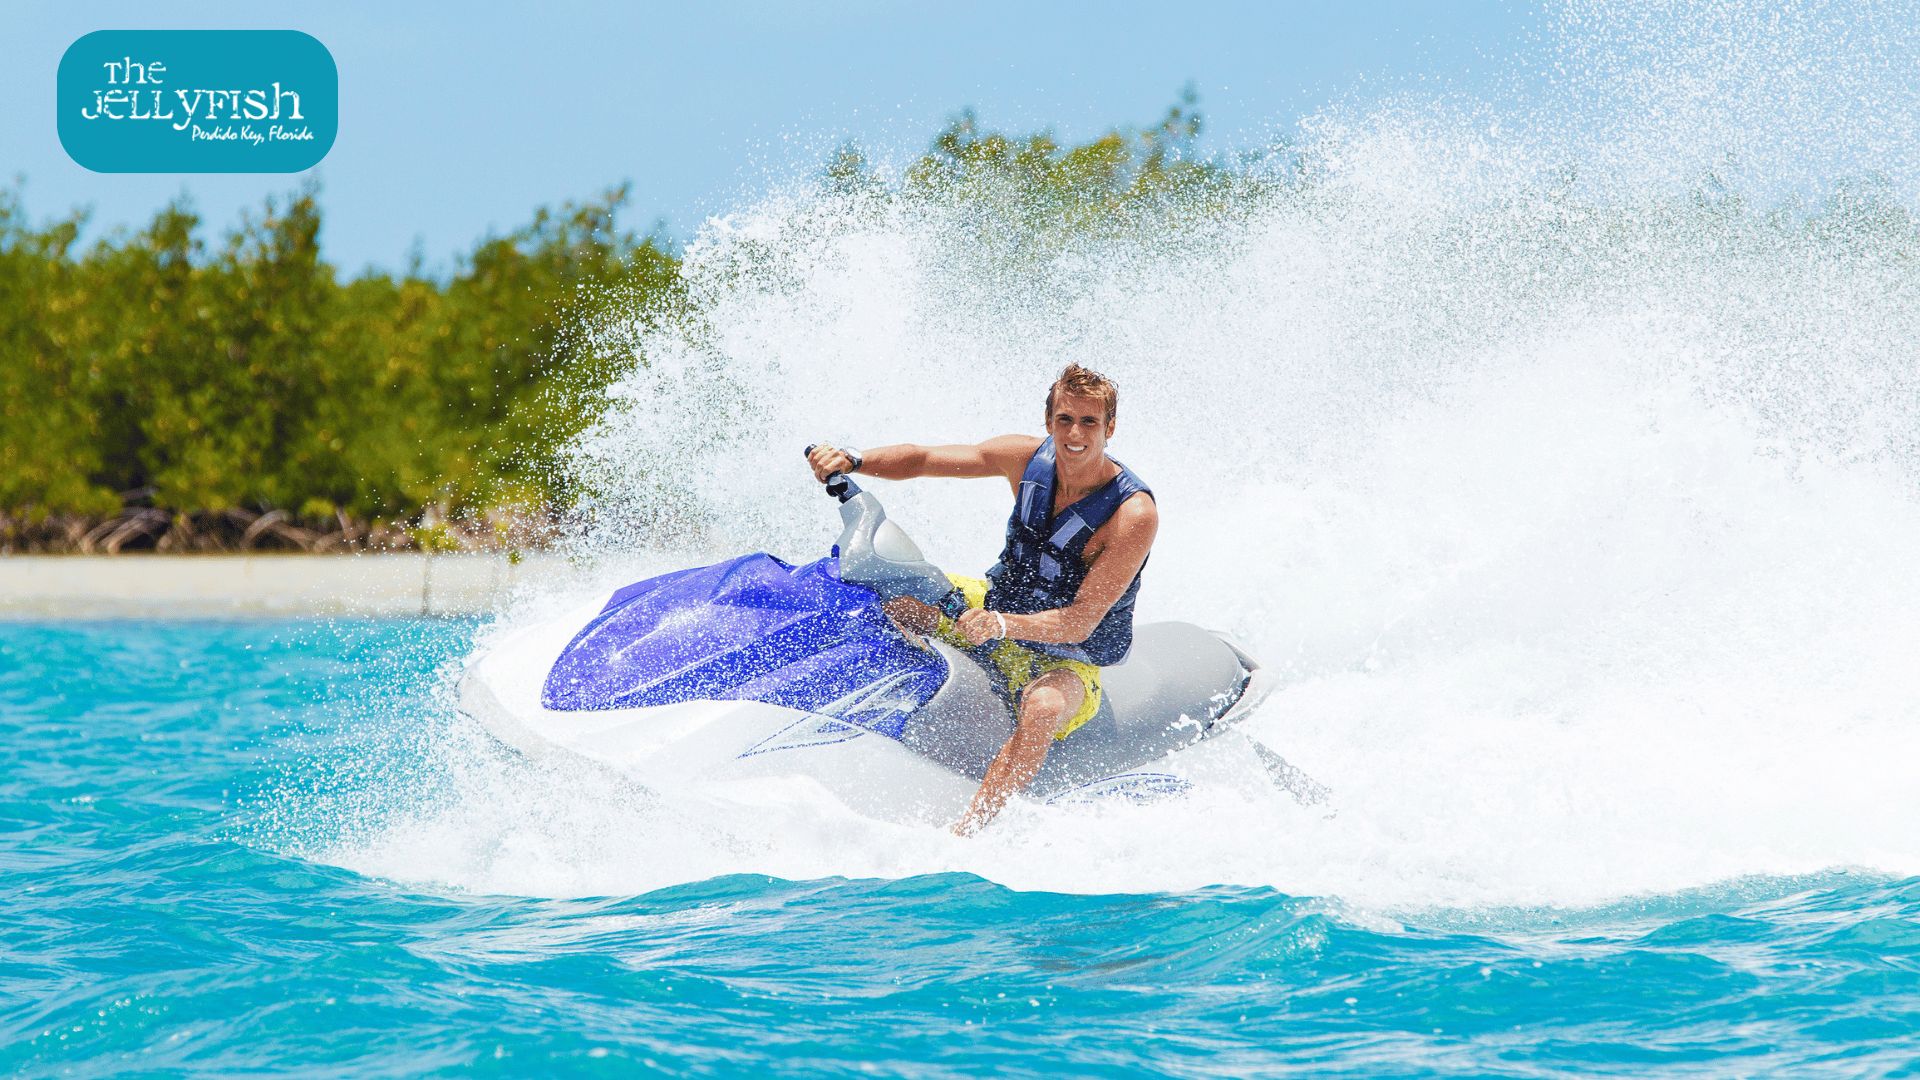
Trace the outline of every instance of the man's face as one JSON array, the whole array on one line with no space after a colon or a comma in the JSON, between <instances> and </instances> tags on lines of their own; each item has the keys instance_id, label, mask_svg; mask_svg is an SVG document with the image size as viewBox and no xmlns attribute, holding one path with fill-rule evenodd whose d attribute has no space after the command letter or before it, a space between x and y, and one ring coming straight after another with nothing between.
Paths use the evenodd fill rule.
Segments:
<instances>
[{"instance_id":1,"label":"man's face","mask_svg":"<svg viewBox=\"0 0 1920 1080\"><path fill-rule=\"evenodd\" d=\"M1057 459L1063 462L1076 463L1100 460L1114 426L1105 420L1105 402L1100 398L1056 394L1048 427L1055 444Z\"/></svg>"}]
</instances>

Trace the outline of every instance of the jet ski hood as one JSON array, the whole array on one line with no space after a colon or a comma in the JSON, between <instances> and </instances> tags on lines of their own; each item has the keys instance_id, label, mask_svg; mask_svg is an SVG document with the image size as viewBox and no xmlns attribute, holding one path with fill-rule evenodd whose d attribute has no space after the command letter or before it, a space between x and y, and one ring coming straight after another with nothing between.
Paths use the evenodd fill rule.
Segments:
<instances>
[{"instance_id":1,"label":"jet ski hood","mask_svg":"<svg viewBox=\"0 0 1920 1080\"><path fill-rule=\"evenodd\" d=\"M544 683L541 703L548 709L565 711L644 707L696 700L754 700L817 713L880 678L901 676L891 684L908 709L932 696L946 676L945 662L937 655L912 646L892 629L873 590L842 582L836 557L796 567L758 552L709 566L668 573L620 589L562 651Z\"/></svg>"}]
</instances>

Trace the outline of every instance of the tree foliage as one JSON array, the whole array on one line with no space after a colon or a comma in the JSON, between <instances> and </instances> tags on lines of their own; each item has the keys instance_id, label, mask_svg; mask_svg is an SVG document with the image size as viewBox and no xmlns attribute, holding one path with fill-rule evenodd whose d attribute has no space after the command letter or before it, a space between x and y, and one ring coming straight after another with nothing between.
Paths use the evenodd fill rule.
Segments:
<instances>
[{"instance_id":1,"label":"tree foliage","mask_svg":"<svg viewBox=\"0 0 1920 1080\"><path fill-rule=\"evenodd\" d=\"M663 244L616 228L627 187L538 212L524 228L484 239L446 275L372 272L344 280L320 253L321 208L312 187L267 203L209 246L198 215L184 201L163 207L146 227L81 245L85 214L32 224L17 193L0 187L0 550L375 546L514 543L513 531L553 522L573 498L553 452L593 420L602 391L637 359L635 334L596 331L674 313L683 293L676 258ZM1178 228L1189 216L1244 213L1276 185L1296 194L1313 190L1310 172L1204 160L1193 151L1204 124L1190 87L1157 122L1067 146L1049 132L1012 135L985 129L971 111L961 113L905 172L884 183L855 145L844 146L822 169L823 190L856 198L933 197L976 213L978 243L1012 263L1040 259L1095 232ZM1840 251L1893 252L1906 267L1919 249L1914 219L1883 182L1871 178L1840 187L1819 210L1757 217L1712 176L1685 213L1722 217ZM1575 217L1571 173L1533 200L1551 213Z\"/></svg>"},{"instance_id":2,"label":"tree foliage","mask_svg":"<svg viewBox=\"0 0 1920 1080\"><path fill-rule=\"evenodd\" d=\"M206 251L198 217L182 202L163 208L146 228L77 249L82 215L33 226L15 192L0 192L0 502L7 547L80 545L101 517L140 524L130 546L220 546L270 515L269 533L290 541L319 536L406 545L460 521L472 532L515 516L539 518L567 501L564 480L543 468L553 449L591 418L577 405L615 375L623 358L594 356L582 330L611 299L625 304L671 288L677 262L657 244L617 230L612 219L628 195L624 187L589 201L540 210L524 229L484 240L442 281L413 268L398 277L375 272L344 282L319 253L321 211L312 188L266 204Z\"/></svg>"}]
</instances>

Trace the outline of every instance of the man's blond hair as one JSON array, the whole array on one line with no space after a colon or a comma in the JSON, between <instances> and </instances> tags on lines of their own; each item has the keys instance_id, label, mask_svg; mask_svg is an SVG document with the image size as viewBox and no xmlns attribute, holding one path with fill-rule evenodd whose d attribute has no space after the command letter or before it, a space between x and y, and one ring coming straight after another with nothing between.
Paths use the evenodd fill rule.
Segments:
<instances>
[{"instance_id":1,"label":"man's blond hair","mask_svg":"<svg viewBox=\"0 0 1920 1080\"><path fill-rule=\"evenodd\" d=\"M1116 384L1102 374L1075 363L1068 363L1049 389L1046 405L1047 422L1051 423L1057 395L1100 398L1105 404L1105 421L1110 424L1114 421L1117 413L1118 390Z\"/></svg>"}]
</instances>

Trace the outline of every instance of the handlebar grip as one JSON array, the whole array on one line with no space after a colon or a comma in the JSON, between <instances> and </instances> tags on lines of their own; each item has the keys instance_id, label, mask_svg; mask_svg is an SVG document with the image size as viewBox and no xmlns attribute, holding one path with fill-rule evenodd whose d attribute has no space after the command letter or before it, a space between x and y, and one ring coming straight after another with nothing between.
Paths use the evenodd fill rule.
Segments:
<instances>
[{"instance_id":1,"label":"handlebar grip","mask_svg":"<svg viewBox=\"0 0 1920 1080\"><path fill-rule=\"evenodd\" d=\"M965 595L959 588L955 587L948 592L935 607L950 619L956 619L968 609L970 605Z\"/></svg>"},{"instance_id":2,"label":"handlebar grip","mask_svg":"<svg viewBox=\"0 0 1920 1080\"><path fill-rule=\"evenodd\" d=\"M858 489L852 485L850 478L844 473L830 473L824 482L826 492L831 496L844 502L854 494L858 494ZM809 458L819 444L807 444L803 455Z\"/></svg>"}]
</instances>

